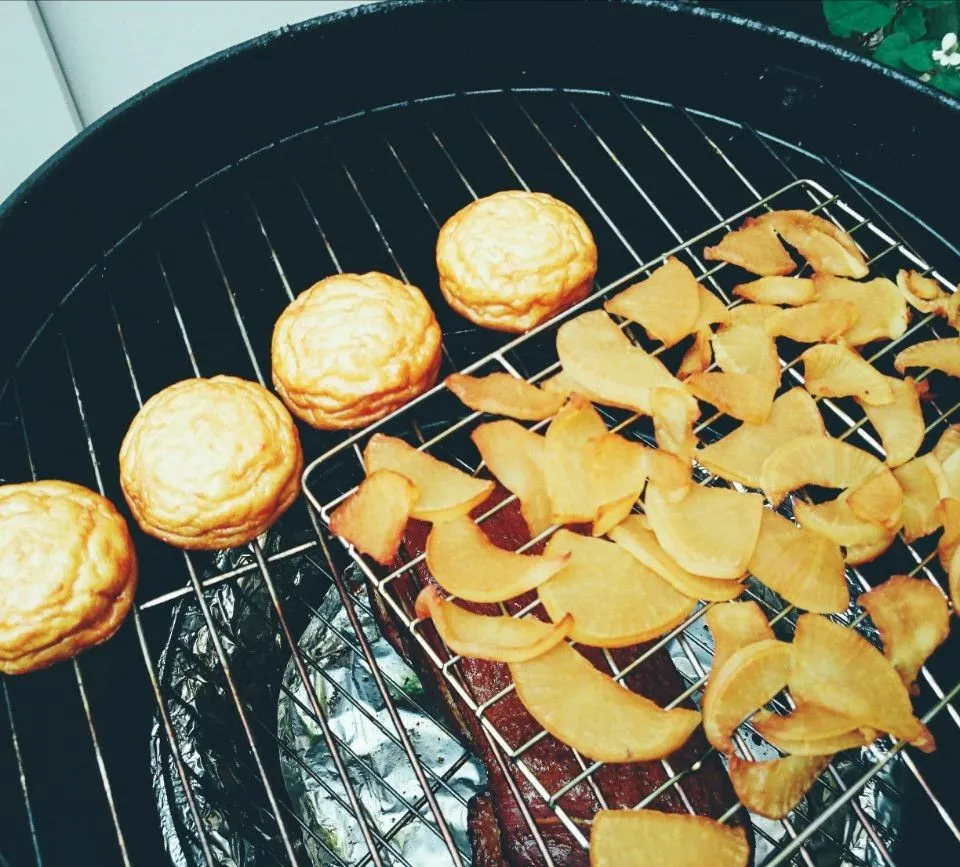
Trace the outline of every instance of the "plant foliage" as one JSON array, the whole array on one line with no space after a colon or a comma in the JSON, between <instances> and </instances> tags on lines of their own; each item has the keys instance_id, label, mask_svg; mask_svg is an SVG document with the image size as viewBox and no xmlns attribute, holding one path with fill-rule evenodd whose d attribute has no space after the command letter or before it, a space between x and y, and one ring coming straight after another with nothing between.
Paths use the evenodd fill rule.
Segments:
<instances>
[{"instance_id":1,"label":"plant foliage","mask_svg":"<svg viewBox=\"0 0 960 867\"><path fill-rule=\"evenodd\" d=\"M944 36L960 32L960 0L822 0L823 13L830 31L840 38L855 40L858 45L872 53L875 60L907 74L915 76L955 96L960 97L960 65L948 65L933 55L942 51Z\"/></svg>"}]
</instances>

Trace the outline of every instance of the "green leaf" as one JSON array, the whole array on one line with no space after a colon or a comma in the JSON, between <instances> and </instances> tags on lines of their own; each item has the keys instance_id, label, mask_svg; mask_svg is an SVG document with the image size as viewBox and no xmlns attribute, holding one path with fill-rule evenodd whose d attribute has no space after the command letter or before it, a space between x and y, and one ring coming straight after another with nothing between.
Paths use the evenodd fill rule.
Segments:
<instances>
[{"instance_id":1,"label":"green leaf","mask_svg":"<svg viewBox=\"0 0 960 867\"><path fill-rule=\"evenodd\" d=\"M910 6L903 9L894 22L894 32L901 31L905 33L913 40L919 39L926 35L927 31L927 26L924 14L921 8L917 6Z\"/></svg>"},{"instance_id":2,"label":"green leaf","mask_svg":"<svg viewBox=\"0 0 960 867\"><path fill-rule=\"evenodd\" d=\"M925 13L928 34L939 39L948 32L957 32L960 27L960 3L955 0L950 1L936 6L928 6Z\"/></svg>"},{"instance_id":3,"label":"green leaf","mask_svg":"<svg viewBox=\"0 0 960 867\"><path fill-rule=\"evenodd\" d=\"M892 67L897 70L906 71L910 69L904 61L904 52L910 45L910 39L905 32L894 32L883 40L877 47L873 56L876 61Z\"/></svg>"},{"instance_id":4,"label":"green leaf","mask_svg":"<svg viewBox=\"0 0 960 867\"><path fill-rule=\"evenodd\" d=\"M916 6L926 8L934 8L947 5L950 5L956 2L956 0L914 0Z\"/></svg>"},{"instance_id":5,"label":"green leaf","mask_svg":"<svg viewBox=\"0 0 960 867\"><path fill-rule=\"evenodd\" d=\"M901 54L903 62L914 72L920 73L932 71L936 64L931 55L933 50L939 48L940 44L938 40L922 40L906 47Z\"/></svg>"},{"instance_id":6,"label":"green leaf","mask_svg":"<svg viewBox=\"0 0 960 867\"><path fill-rule=\"evenodd\" d=\"M835 36L848 37L855 33L865 34L884 27L892 21L897 9L897 0L823 0L823 12L830 30Z\"/></svg>"},{"instance_id":7,"label":"green leaf","mask_svg":"<svg viewBox=\"0 0 960 867\"><path fill-rule=\"evenodd\" d=\"M953 96L960 98L960 72L953 70L947 70L933 77L930 83Z\"/></svg>"}]
</instances>

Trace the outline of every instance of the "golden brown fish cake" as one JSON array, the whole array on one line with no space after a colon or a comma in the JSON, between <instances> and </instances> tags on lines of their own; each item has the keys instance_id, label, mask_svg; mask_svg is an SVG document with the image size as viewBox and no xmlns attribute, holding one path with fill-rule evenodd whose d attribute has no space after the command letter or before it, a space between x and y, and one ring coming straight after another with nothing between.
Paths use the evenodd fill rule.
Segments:
<instances>
[{"instance_id":1,"label":"golden brown fish cake","mask_svg":"<svg viewBox=\"0 0 960 867\"><path fill-rule=\"evenodd\" d=\"M441 361L441 332L433 312L420 290L380 272L329 276L298 296L283 312L274 327L272 346L273 384L288 408L305 422L319 429L358 429L389 414L435 384Z\"/></svg>"},{"instance_id":2,"label":"golden brown fish cake","mask_svg":"<svg viewBox=\"0 0 960 867\"><path fill-rule=\"evenodd\" d=\"M19 674L41 669L109 639L118 630L133 601L137 580L137 558L126 522L109 500L81 486L59 480L0 486L0 673Z\"/></svg>"},{"instance_id":3,"label":"golden brown fish cake","mask_svg":"<svg viewBox=\"0 0 960 867\"><path fill-rule=\"evenodd\" d=\"M436 254L441 290L451 308L480 326L502 331L523 333L583 299L590 292L597 267L597 249L591 232L575 209L547 194L514 190L500 192L471 203L452 216L440 230Z\"/></svg>"},{"instance_id":4,"label":"golden brown fish cake","mask_svg":"<svg viewBox=\"0 0 960 867\"><path fill-rule=\"evenodd\" d=\"M180 548L209 550L237 546L257 538L293 503L299 492L303 458L296 425L281 401L260 385L230 376L217 376L210 379L187 379L168 387L148 400L134 419L124 439L120 454L121 487L135 518L145 532Z\"/></svg>"}]
</instances>

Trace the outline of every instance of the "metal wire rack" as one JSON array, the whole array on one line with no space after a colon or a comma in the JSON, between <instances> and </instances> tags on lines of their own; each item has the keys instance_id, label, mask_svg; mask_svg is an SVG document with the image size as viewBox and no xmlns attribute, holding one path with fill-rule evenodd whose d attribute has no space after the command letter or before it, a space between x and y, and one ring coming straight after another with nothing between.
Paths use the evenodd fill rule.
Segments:
<instances>
[{"instance_id":1,"label":"metal wire rack","mask_svg":"<svg viewBox=\"0 0 960 867\"><path fill-rule=\"evenodd\" d=\"M751 214L795 205L797 193L809 195L811 212L822 211L853 234L862 248L872 246L862 237L865 229L886 245L868 257L872 268L888 253L898 252L903 259L899 264L932 273L931 268L819 184L805 179L797 180L601 288L575 307L466 368L466 372L487 372L492 366L537 383L559 371L559 361L544 364L546 336L553 336L564 320L595 307L626 283L656 267L669 255L688 257L698 270L698 275L731 307L731 296L717 278L726 267L722 264L707 268L697 254L697 246ZM525 742L510 742L491 720L489 711L514 690L512 684L479 702L458 670L459 656L425 638L422 630L433 630L429 620L420 619L393 590L395 583L424 559L422 554L385 573L348 545L351 554L403 624L414 634L453 688L470 707L499 746L582 845L588 846L587 837L563 807L563 797L584 781L590 781L604 764L576 757L583 770L559 786L547 787L523 757L549 734L541 729ZM463 435L483 420L483 413L464 411L463 416L419 443L414 437L435 410L430 404L446 389L442 384L410 406L350 438L311 463L305 474L307 496L324 519L353 489L321 501L321 491L331 491L330 479L348 478L344 460L362 468L362 446L374 431L407 429L409 439L421 449L478 474L483 469L475 450L470 450ZM627 664L617 664L609 652L604 653L613 679L620 681L671 641L679 641L693 669L699 674L667 707L674 707L698 694L707 678L690 645L704 646L702 638L691 636L691 629L714 603L703 604L680 625ZM843 430L839 438L858 437L867 448L883 449L865 428L863 416L856 422L839 400L820 400ZM667 782L635 806L639 809L652 803L667 787L681 787L685 778L696 773L700 764L677 771L664 759ZM643 416L634 413L622 418L607 412L611 430L651 441L650 435L638 432ZM886 344L870 359L876 363L905 341L915 341L931 324L932 316L914 324L904 337ZM923 673L941 700L926 714L928 720L947 707L959 721L949 701L960 692L960 683L954 684L947 695L929 672ZM772 623L790 624L791 605L770 605L754 582L747 593L765 604ZM779 864L788 859L819 826L810 824L764 864ZM904 545L917 561L910 574L925 574L939 587L930 570L934 557ZM834 809L841 809L858 789L844 785L836 770L821 784L838 786L841 794ZM903 742L877 749L871 776L902 751ZM786 388L803 382L793 358L781 358ZM960 405L956 403L939 411L927 429L929 433L941 428ZM861 593L872 586L859 569L851 568L851 585ZM509 495L476 519L480 525L516 499ZM515 550L524 552L541 543L558 528L552 527ZM519 617L535 611L541 604L536 600L509 613ZM701 437L720 417L719 413L697 425ZM699 484L726 484L701 469ZM853 627L863 621L863 614L840 618ZM738 744L749 758L757 756L743 737ZM854 806L868 833L873 830L867 817ZM594 787L598 808L606 806L599 788ZM740 805L732 803L725 816L732 816ZM533 430L546 427L545 421L532 426ZM624 321L620 326L630 332L630 324ZM792 831L789 821L784 819L785 829ZM874 844L884 846L877 835Z\"/></svg>"},{"instance_id":2,"label":"metal wire rack","mask_svg":"<svg viewBox=\"0 0 960 867\"><path fill-rule=\"evenodd\" d=\"M704 266L698 251L746 215L770 208L798 207L821 212L852 233L879 274L915 266L951 286L927 261L960 262L960 253L910 216L900 218L912 233L913 246L887 221L896 204L823 160L734 122L696 111L627 95L567 90L516 90L447 95L374 110L303 132L220 172L153 214L89 270L29 349L0 399L12 468L3 470L7 481L56 475L85 483L120 501L112 458L134 409L150 394L182 376L229 372L266 381L272 321L297 291L331 271L380 268L430 289L432 244L440 222L470 199L510 186L551 190L583 212L598 238L602 263L597 292L576 309L583 309L653 268L670 251L686 259L703 283L729 304L733 268ZM144 589L129 623L112 643L131 650L122 667L124 690L139 693L158 720L194 827L188 829L204 864L217 865L217 841L204 824L194 789L194 771L174 728L157 650L175 603L197 605L214 648L223 689L236 711L239 750L258 827L277 863L306 863L299 835L315 835L287 801L276 768L276 753L289 751L244 681L217 610L217 593L227 586L244 595L244 581L255 580L267 590L260 613L290 655L336 767L339 785L331 789L362 830L372 864L405 863L390 838L368 822L342 760L352 745L331 730L311 679L323 669L300 651L297 636L304 613L316 614L310 591L279 578L281 565L298 562L338 589L354 633L343 636L365 662L389 712L383 733L404 750L421 787L404 820L432 827L456 863L468 863L470 854L457 847L434 795L445 779L415 751L397 709L415 700L378 670L342 570L344 558L330 542L324 518L361 479L360 446L375 429L398 435L472 471L480 471L467 436L480 417L464 411L441 386L368 430L341 441L304 431L305 453L319 456L305 474L305 489L312 506L282 521L279 550L252 546L248 562L229 568L137 538L144 563ZM98 783L105 803L87 833L112 864L157 863L156 830L129 805L144 806L143 780L124 775L118 732L104 705L117 664L108 646L31 682L0 678L11 758L23 804L12 817L27 861L56 861L56 799L50 799L28 690L74 696L63 715L84 721L67 739L86 787ZM566 815L565 799L575 786L591 786L600 766L581 760L581 774L547 789L528 768L525 757L545 735L512 744L487 718L502 694L475 703L458 678L456 656L438 655L391 589L411 563L386 575L353 557L394 612L429 651L452 687L473 704L508 780L516 767L584 846L587 835ZM445 337L445 372L503 369L536 382L556 369L553 322L515 341L470 328L436 303ZM846 809L863 829L874 862L895 865L895 832L867 814L856 798L861 788L892 761L902 761L950 836L960 842L957 812L930 772L896 743L881 742L869 771L851 782L831 768L818 783L831 791L830 815ZM960 741L956 676L936 669L936 657L924 672L920 709L944 746ZM697 698L706 674L697 654L710 648L698 624L707 606L701 606L689 620L625 666L610 669L620 679L673 642L691 663L684 690L673 703ZM758 858L766 864L814 863L809 844L825 831L826 812L798 829L786 819L776 835L758 825ZM880 449L862 415L842 401L824 402L826 422L833 435L854 437L864 449ZM922 542L893 552L901 568L941 583L931 545ZM928 439L933 442L960 406L947 388L927 407ZM694 777L699 768L664 765L665 782L638 807ZM883 578L888 558L850 574L851 587L862 589ZM643 437L642 421L626 413L607 412L610 428ZM761 597L776 628L789 634L792 610ZM901 343L937 334L937 321L915 321ZM802 381L789 352L783 356L784 385ZM705 421L702 436L722 435L723 419ZM185 219L192 229L186 254L180 246ZM863 616L854 606L843 619L858 626ZM126 291L131 280L149 284L137 295ZM738 746L751 755L754 740L744 736ZM319 837L332 863L343 863ZM889 345L874 361L889 364Z\"/></svg>"}]
</instances>

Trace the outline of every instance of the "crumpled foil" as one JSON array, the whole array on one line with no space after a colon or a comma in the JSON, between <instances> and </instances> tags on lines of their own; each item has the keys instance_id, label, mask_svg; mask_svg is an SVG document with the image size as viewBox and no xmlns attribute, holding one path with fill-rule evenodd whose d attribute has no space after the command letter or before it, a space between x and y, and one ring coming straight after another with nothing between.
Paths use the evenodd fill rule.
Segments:
<instances>
[{"instance_id":1,"label":"crumpled foil","mask_svg":"<svg viewBox=\"0 0 960 867\"><path fill-rule=\"evenodd\" d=\"M343 789L279 628L262 577L254 571L207 591L207 598L277 797L304 823L302 829L284 808L285 821L301 862L319 865L362 863L367 851L356 823L342 804ZM270 565L291 627L309 664L313 683L335 735L351 747L340 751L373 828L389 842L380 848L386 864L435 865L450 863L445 847L431 828L432 818L402 748L387 735L393 728L356 645L351 625L323 569L307 554ZM196 600L189 598L174 608L170 635L158 664L161 687L214 863L223 867L264 867L287 861L229 691ZM417 678L380 634L366 606L367 589L358 572L345 573L357 601L356 608L381 670L386 675L419 756L440 774L448 773L448 787L433 786L461 852L469 854L464 804L450 790L467 800L486 786L482 766L433 720ZM162 831L175 867L192 867L206 863L159 717L151 733L151 766ZM815 867L880 867L884 862L851 809L845 807L803 845ZM855 798L885 846L895 845L906 784L903 760L897 756ZM667 648L678 670L690 683L700 676L687 653L708 671L712 641L702 619L685 631L686 641L672 641ZM836 798L837 786L816 784L789 821L798 834ZM757 863L763 863L790 834L782 823L755 817ZM846 752L833 765L849 786L875 762L868 750ZM204 578L252 562L250 554L243 551L222 552ZM776 755L756 739L750 741L758 760ZM774 606L783 604L759 584L750 585ZM416 804L422 818L412 818L404 801Z\"/></svg>"},{"instance_id":2,"label":"crumpled foil","mask_svg":"<svg viewBox=\"0 0 960 867\"><path fill-rule=\"evenodd\" d=\"M331 729L350 750L339 750L373 831L381 835L380 854L385 864L442 865L451 861L374 682L370 676L340 598L325 573L310 556L297 556L270 565L272 577ZM368 851L357 824L345 806L344 790L275 617L266 585L256 570L208 590L206 598L264 761L278 800L289 805L304 827L281 807L291 839L302 863L325 865L361 863ZM214 863L223 867L264 867L287 861L235 707L199 606L189 597L174 608L170 634L158 661L159 679L192 794ZM427 777L465 862L470 861L465 802L487 787L484 767L438 724L418 679L379 632L368 607L366 585L359 570L347 569L343 575L356 599L355 608L418 756L436 775ZM162 723L156 715L150 740L153 785L165 845L175 867L207 864ZM204 578L255 562L248 551L241 549L219 553ZM271 538L269 553L280 546Z\"/></svg>"},{"instance_id":3,"label":"crumpled foil","mask_svg":"<svg viewBox=\"0 0 960 867\"><path fill-rule=\"evenodd\" d=\"M160 686L202 828L214 863L223 867L252 867L286 861L274 824L263 814L267 807L263 787L249 754L249 746L198 602L190 595L174 607L170 632L157 664ZM255 570L206 592L207 603L264 760L276 756L276 744L254 720L275 720L279 674L289 655L282 641L266 585ZM192 867L207 863L162 722L156 713L150 739L152 781L165 844L175 867ZM272 565L270 569L283 600L294 591L307 594L325 576L308 558L298 557ZM203 578L255 563L252 554L243 548L218 553ZM275 793L283 795L278 771L271 775ZM280 549L277 538L266 541L267 554ZM303 629L305 618L298 624L293 616L290 627ZM297 606L286 607L295 616Z\"/></svg>"},{"instance_id":4,"label":"crumpled foil","mask_svg":"<svg viewBox=\"0 0 960 867\"><path fill-rule=\"evenodd\" d=\"M391 842L384 852L384 864L402 864L396 853L415 865L450 864L450 856L440 836L402 746L391 735L394 730L381 695L354 640L346 640L353 630L339 595L332 587L301 639L300 646L322 666L323 674L311 670L313 684L335 737L351 746L341 753L371 826ZM334 854L347 864L359 863L368 852L357 822L344 810L335 796L345 796L321 731L309 708L307 692L291 661L282 678L290 693L281 692L278 710L278 731L293 747L297 760L281 754L281 765L287 791L300 817L321 836ZM483 764L464 751L463 746L407 698L421 704L426 701L419 679L383 637L366 606L355 606L379 667L397 703L403 725L410 735L415 751L429 769L446 779L446 785L438 784L435 777L427 777L459 850L470 860L465 801L487 788ZM337 863L305 833L304 841L315 866ZM347 570L356 596L365 601L367 589L358 570ZM410 807L419 802L420 820Z\"/></svg>"}]
</instances>

